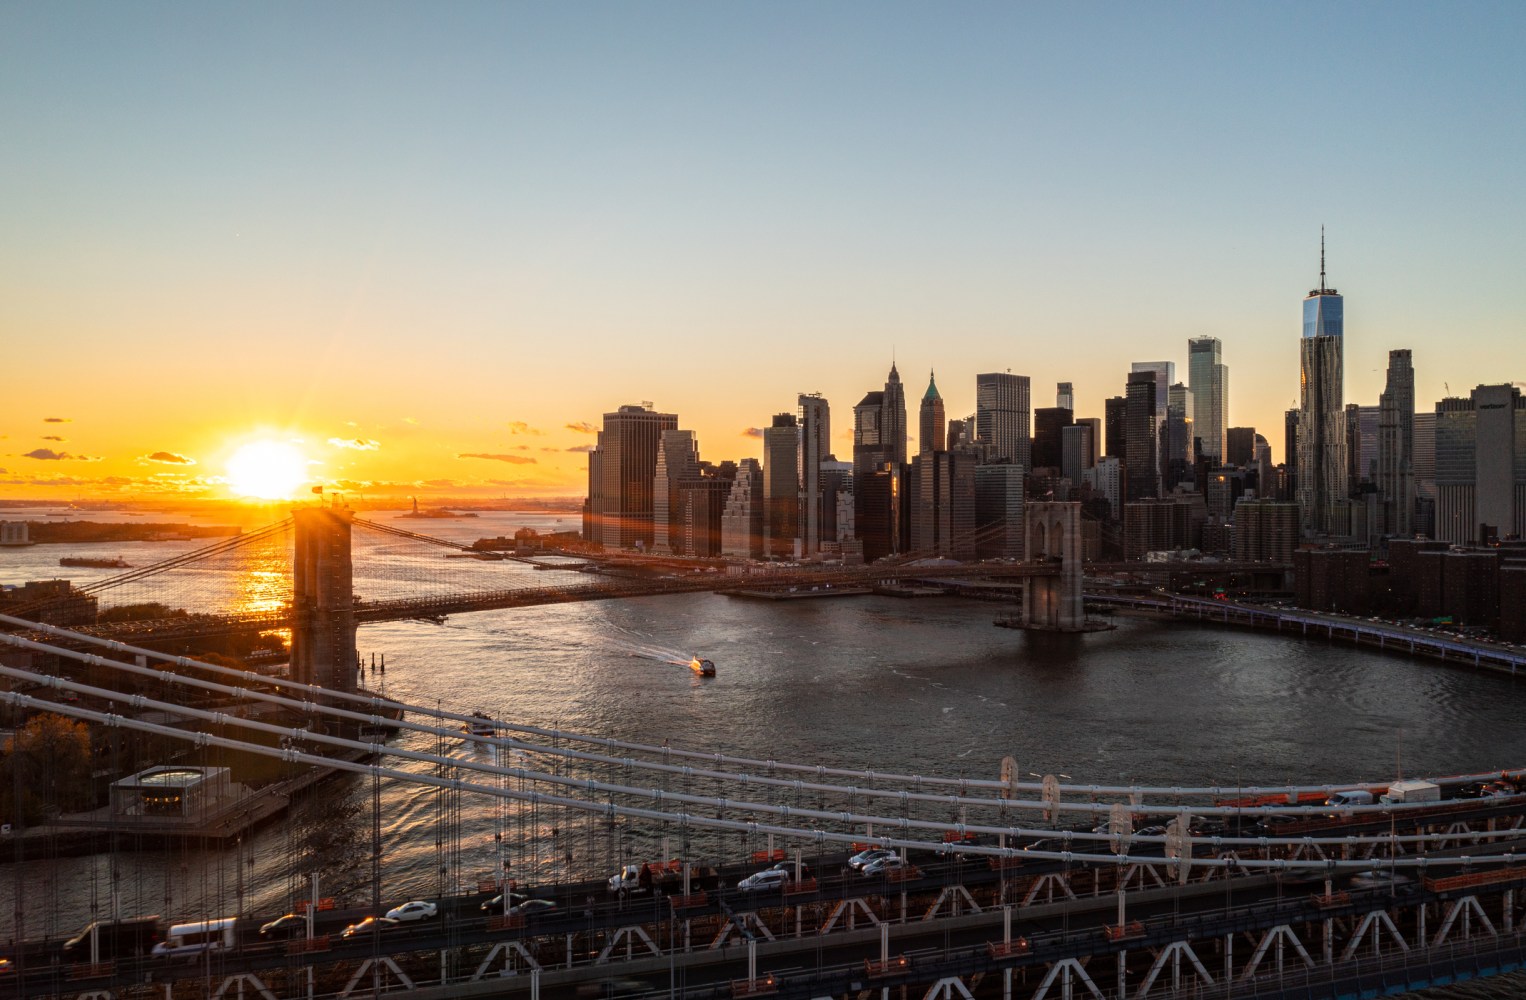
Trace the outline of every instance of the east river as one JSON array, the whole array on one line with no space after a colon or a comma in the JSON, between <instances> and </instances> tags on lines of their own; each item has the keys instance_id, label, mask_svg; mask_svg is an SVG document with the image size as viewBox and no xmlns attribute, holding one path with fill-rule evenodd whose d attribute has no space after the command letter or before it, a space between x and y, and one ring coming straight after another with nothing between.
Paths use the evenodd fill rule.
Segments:
<instances>
[{"instance_id":1,"label":"east river","mask_svg":"<svg viewBox=\"0 0 1526 1000\"><path fill-rule=\"evenodd\" d=\"M948 598L898 599L873 596L770 602L700 594L611 602L595 602L455 616L442 625L402 621L362 629L361 659L386 654L386 673L367 674L367 682L410 704L484 711L515 722L758 758L914 774L995 778L1007 754L1026 772L1063 774L1082 784L1239 785L1375 780L1500 769L1526 763L1518 684L1508 678L1314 641L1232 630L1121 619L1116 630L1075 638L1033 636L992 626L999 605ZM19 893L27 937L71 932L106 906L114 884L123 910L171 915L276 910L300 889L287 866L297 822L263 827L235 850L128 853L0 865L0 941L14 934ZM380 791L383 899L400 900L439 891L436 794L388 783ZM118 555L140 564L205 543L165 542L0 549L0 583L55 577L98 578L120 571L59 569L59 555ZM410 576L445 580L444 555L357 538L357 591L371 597L399 593ZM458 837L465 874L495 870L516 827L491 805L465 807L447 837ZM510 533L518 526L561 527L550 514L494 514L451 520L402 520L394 514L367 513L372 520L459 541ZM370 845L372 796L362 779L344 779L324 796L352 798L354 815L332 810L330 822L359 827L355 845ZM581 842L551 862L536 858L535 873L588 877L609 864ZM451 572L487 576L535 573L519 564L448 560ZM653 651L714 659L719 676L703 681ZM406 734L399 745L433 750L434 739Z\"/></svg>"}]
</instances>

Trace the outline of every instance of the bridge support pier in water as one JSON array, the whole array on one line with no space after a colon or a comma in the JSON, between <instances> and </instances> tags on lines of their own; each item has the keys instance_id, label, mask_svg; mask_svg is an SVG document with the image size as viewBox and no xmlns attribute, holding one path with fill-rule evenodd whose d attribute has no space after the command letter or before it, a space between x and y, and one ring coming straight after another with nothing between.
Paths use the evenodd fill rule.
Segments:
<instances>
[{"instance_id":1,"label":"bridge support pier in water","mask_svg":"<svg viewBox=\"0 0 1526 1000\"><path fill-rule=\"evenodd\" d=\"M294 509L293 619L291 661L291 679L346 693L356 692L356 626L354 612L351 545L353 512L335 506Z\"/></svg>"},{"instance_id":2,"label":"bridge support pier in water","mask_svg":"<svg viewBox=\"0 0 1526 1000\"><path fill-rule=\"evenodd\" d=\"M1060 564L1060 575L1052 577L1034 577L1025 581L1023 603L1023 628L1065 632L1086 631L1083 595L1083 569L1079 502L1029 502L1025 507L1027 558L1031 561L1054 561Z\"/></svg>"}]
</instances>

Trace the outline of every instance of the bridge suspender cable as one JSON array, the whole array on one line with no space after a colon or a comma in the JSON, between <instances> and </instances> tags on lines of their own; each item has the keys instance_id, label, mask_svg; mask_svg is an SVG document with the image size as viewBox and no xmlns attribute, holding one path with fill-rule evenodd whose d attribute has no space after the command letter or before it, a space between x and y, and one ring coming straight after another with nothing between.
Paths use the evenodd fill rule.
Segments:
<instances>
[{"instance_id":1,"label":"bridge suspender cable","mask_svg":"<svg viewBox=\"0 0 1526 1000\"><path fill-rule=\"evenodd\" d=\"M856 831L828 832L816 827L804 828L710 817L516 790L500 785L484 785L379 766L183 730L71 705L60 705L8 691L0 700L20 707L56 709L69 716L192 742L422 784L609 815L614 814L719 829L767 833L822 842L855 842L863 838ZM914 840L903 835L912 831L944 831L947 822L802 809L576 779L387 747L384 743L354 740L133 696L133 706L175 712L222 725L232 725L343 749L449 766L499 777L514 777L598 793L676 801L723 810L729 808L782 816L877 825L902 832L903 836L872 838L893 846L946 852L955 849L947 843ZM1064 837L1067 842L1107 841L1112 835L1036 828L963 824L967 832L1022 837ZM1129 857L1070 852L958 845L964 853L1126 863ZM101 698L121 697L121 693L0 665L0 674ZM1319 858L1306 862L1225 858L1223 863L1245 867L1306 868L1370 867L1370 858L1338 863ZM1347 836L1324 838L1215 838L1220 845L1351 844L1364 840ZM112 661L13 637L0 637L10 643L71 656L98 666L111 666ZM1422 843L1455 838L1454 833L1395 836L1385 835L1364 839L1377 843ZM1513 855L1484 856L1473 854L1469 861L1515 860ZM133 666L136 671L162 677L164 673ZM1137 837L1138 842L1153 843L1161 837ZM1214 864L1216 859L1194 859L1194 863ZM1424 858L1408 862L1425 865Z\"/></svg>"},{"instance_id":2,"label":"bridge suspender cable","mask_svg":"<svg viewBox=\"0 0 1526 1000\"><path fill-rule=\"evenodd\" d=\"M561 739L659 756L709 762L715 765L738 765L766 770L811 774L819 778L845 778L903 784L1001 790L1012 786L998 780L936 777L843 769L748 758L614 740L567 731L541 728L493 720L499 728L543 739ZM317 699L373 707L381 703L418 713L469 724L475 718L468 714L443 711L434 706L420 706L368 696L348 694L298 682L268 678L229 667L215 665L1 614L0 622L149 659L308 694ZM1060 785L1062 793L1081 795L1225 796L1286 795L1295 798L1302 793L1354 788L1381 789L1387 784L1380 783L1256 786L1142 786ZM1526 769L1497 770L1455 777L1461 781L1499 777L1503 773L1516 777L1526 776ZM793 779L768 779L752 773L747 780L759 782L771 781L794 787ZM671 772L682 768L647 762L649 768ZM1018 789L1040 789L1040 783L1018 783ZM315 705L314 710L331 712L326 706ZM244 692L251 697L259 697L257 692ZM710 776L727 777L725 771ZM629 762L634 766L643 766L642 762ZM825 786L838 791L841 786ZM858 789L868 795L871 789Z\"/></svg>"}]
</instances>

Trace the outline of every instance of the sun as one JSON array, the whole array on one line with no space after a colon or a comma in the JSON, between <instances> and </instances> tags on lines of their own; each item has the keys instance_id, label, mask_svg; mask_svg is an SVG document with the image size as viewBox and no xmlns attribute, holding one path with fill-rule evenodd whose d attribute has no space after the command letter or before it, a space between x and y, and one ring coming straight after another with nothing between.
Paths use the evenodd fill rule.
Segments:
<instances>
[{"instance_id":1,"label":"sun","mask_svg":"<svg viewBox=\"0 0 1526 1000\"><path fill-rule=\"evenodd\" d=\"M227 461L227 482L230 490L237 496L273 500L290 499L307 479L307 458L299 449L287 443L264 440L244 444Z\"/></svg>"}]
</instances>

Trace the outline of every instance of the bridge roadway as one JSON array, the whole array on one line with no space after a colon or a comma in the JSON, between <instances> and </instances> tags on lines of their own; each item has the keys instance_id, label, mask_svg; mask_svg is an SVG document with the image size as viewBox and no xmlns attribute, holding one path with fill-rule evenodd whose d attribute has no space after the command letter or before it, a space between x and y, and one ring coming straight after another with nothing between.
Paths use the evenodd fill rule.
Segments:
<instances>
[{"instance_id":1,"label":"bridge roadway","mask_svg":"<svg viewBox=\"0 0 1526 1000\"><path fill-rule=\"evenodd\" d=\"M1084 600L1090 606L1137 611L1184 619L1262 629L1364 645L1386 651L1408 653L1515 674L1526 673L1526 651L1495 643L1469 640L1424 629L1346 616L1295 609L1278 608L1160 593L1149 596L1108 595L1087 593Z\"/></svg>"},{"instance_id":2,"label":"bridge roadway","mask_svg":"<svg viewBox=\"0 0 1526 1000\"><path fill-rule=\"evenodd\" d=\"M574 996L611 978L689 997L742 996L749 977L781 996L845 995L870 985L891 987L1012 970L1031 993L1045 970L1067 961L1089 965L1104 989L1109 959L1122 968L1184 940L1212 945L1237 935L1260 936L1275 928L1357 919L1374 911L1453 903L1467 888L1412 880L1389 886L1344 885L1336 894L1315 873L1251 875L1173 886L1131 889L1120 899L1115 887L1048 902L1018 897L1022 885L1034 886L1073 867L1050 860L1023 864L1018 877L977 863L920 857L916 876L897 883L845 872L803 883L797 890L749 893L733 889L680 898L611 896L600 883L549 887L531 894L556 901L556 909L522 919L484 917L481 893L443 900L441 917L351 939L339 938L339 928L375 910L317 911L319 938L262 942L255 933L262 917L240 921L238 948L185 962L134 957L99 966L63 965L53 960L58 942L38 943L15 955L15 998L123 990L128 984L213 983L248 974L273 987L282 977L300 984L308 959L319 968L320 996L335 992L368 961L388 957L394 967L373 967L390 989L417 998ZM1526 867L1508 872L1495 886L1517 891L1526 884ZM839 915L842 929L826 933L820 917L828 911ZM844 854L817 860L821 867L840 868ZM1275 996L1274 984L1256 982L1256 996ZM1234 972L1233 950L1217 959ZM727 871L727 885L747 868L733 867ZM532 988L530 956L540 965ZM1219 975L1206 951L1198 959Z\"/></svg>"},{"instance_id":3,"label":"bridge roadway","mask_svg":"<svg viewBox=\"0 0 1526 1000\"><path fill-rule=\"evenodd\" d=\"M735 996L750 963L785 996L843 995L864 984L867 962L886 962L884 986L1015 969L1026 981L1060 961L1099 962L1124 950L1160 949L1182 939L1221 941L1232 935L1263 934L1271 928L1359 916L1387 907L1454 904L1468 887L1418 879L1418 870L1387 886L1359 885L1346 870L1300 867L1282 873L1236 874L1170 886L1172 867L1159 842L1138 844L1125 860L1112 854L1106 841L1078 841L1070 858L1036 857L1014 866L956 850L911 852L909 878L867 877L845 868L846 854L821 851L803 862L805 880L783 890L752 893L729 887L684 897L610 894L603 882L555 885L518 890L556 904L553 910L519 919L483 915L484 892L442 899L442 917L347 941L338 930L386 907L315 912L316 940L260 941L255 929L272 914L240 920L238 948L188 963L129 957L97 967L59 963L59 942L34 942L12 954L17 998L121 989L131 983L208 980L251 974L267 985L311 961L331 993L363 962L387 955L408 978L411 996L529 996L531 976L503 976L512 962L523 974L536 962L541 995L563 996L611 977L681 985L684 996ZM1509 857L1526 845L1518 826L1526 809L1526 795L1506 798L1448 800L1433 809L1390 818L1366 812L1278 827L1280 839L1317 831L1320 837L1382 832L1401 834L1440 823L1496 832L1485 852ZM1479 838L1458 837L1458 846L1426 853L1435 872L1460 855L1480 854ZM1514 893L1526 887L1526 866L1509 866L1493 878L1493 887ZM1265 830L1246 816L1243 830L1231 816L1217 833L1237 837ZM766 864L765 860L723 868L723 887ZM1194 855L1215 856L1221 848L1204 833L1194 846ZM1006 953L992 947L1015 937L1026 939L1026 948ZM1123 942L1105 931L1141 922ZM1223 965L1234 968L1233 951L1225 951ZM1416 942L1427 937L1421 916ZM1058 845L1032 844L1052 854ZM1120 903L1118 883L1129 889Z\"/></svg>"},{"instance_id":4,"label":"bridge roadway","mask_svg":"<svg viewBox=\"0 0 1526 1000\"><path fill-rule=\"evenodd\" d=\"M532 586L388 600L354 602L357 625L408 619L436 619L464 613L595 600L611 600L702 592L744 584L753 589L864 585L913 579L946 579L966 577L1006 580L1059 576L1059 563L992 561L966 564L870 566L722 575L714 573L607 575L585 584ZM146 638L165 641L223 634L250 628L290 629L293 617L289 606L267 610L137 621L78 628L85 634L127 641ZM1125 573L1148 577L1183 574L1221 576L1246 573L1276 573L1288 568L1274 563L1151 563L1087 563L1087 574Z\"/></svg>"}]
</instances>

